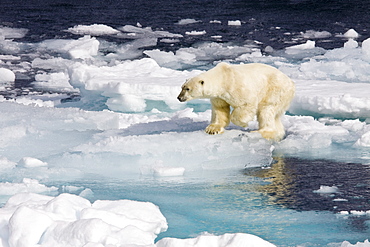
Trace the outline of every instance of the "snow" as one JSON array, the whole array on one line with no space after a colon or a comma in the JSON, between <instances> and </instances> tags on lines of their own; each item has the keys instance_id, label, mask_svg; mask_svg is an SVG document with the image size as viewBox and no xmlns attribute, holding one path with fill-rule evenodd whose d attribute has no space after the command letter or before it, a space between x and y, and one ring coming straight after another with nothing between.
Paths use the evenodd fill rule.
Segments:
<instances>
[{"instance_id":1,"label":"snow","mask_svg":"<svg viewBox=\"0 0 370 247\"><path fill-rule=\"evenodd\" d=\"M144 27L128 25L116 28L100 24L74 26L66 30L83 37L75 39L53 39L34 44L30 62L18 63L21 59L22 44L9 39L22 37L27 30L0 28L1 41L7 55L0 56L0 84L13 83L23 70L35 74L33 86L38 89L53 92L40 95L31 93L11 99L0 96L0 169L3 180L0 184L0 200L6 205L0 209L0 230L1 246L169 246L238 246L246 241L251 246L275 246L248 232L216 235L203 233L183 239L173 237L156 240L157 235L167 230L167 220L153 203L124 200L104 200L95 197L97 191L84 185L69 182L82 181L90 176L96 176L95 180L129 178L133 185L150 180L161 181L169 187L192 186L195 179L213 180L212 174L228 176L246 168L264 167L269 168L275 155L280 154L312 159L316 158L369 164L370 128L370 82L370 38L357 42L358 33L348 31L344 36L346 40L341 48L328 50L318 47L317 39L330 38L330 32L308 30L300 34L306 41L302 44L296 43L281 51L267 46L263 52L256 42L241 45L207 42L169 52L151 48L159 41L165 43L178 42L184 35ZM221 61L236 63L260 62L273 65L292 77L296 85L296 95L283 121L287 135L279 144L266 141L257 133L258 123L253 120L245 130L231 124L223 135L209 136L203 132L211 117L209 100L180 103L176 98L184 81L215 65ZM340 187L317 184L316 194L340 194ZM127 43L119 45L93 37L106 35L130 39ZM264 225L269 217L252 216L256 225ZM194 19L181 19L178 24L183 25L199 23ZM352 245L344 241L341 246L369 246L368 242ZM207 31L190 31L187 35L205 35ZM70 100L70 94L79 94L80 100ZM228 25L241 25L241 21L229 21ZM273 230L260 230L265 234ZM357 213L348 211L348 215Z\"/></svg>"}]
</instances>

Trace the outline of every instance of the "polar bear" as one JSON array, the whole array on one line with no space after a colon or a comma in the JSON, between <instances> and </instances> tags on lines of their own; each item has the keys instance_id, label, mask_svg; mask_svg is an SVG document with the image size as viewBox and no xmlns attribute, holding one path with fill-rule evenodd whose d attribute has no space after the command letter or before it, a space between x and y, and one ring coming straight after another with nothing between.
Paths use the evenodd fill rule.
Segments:
<instances>
[{"instance_id":1,"label":"polar bear","mask_svg":"<svg viewBox=\"0 0 370 247\"><path fill-rule=\"evenodd\" d=\"M234 65L221 62L213 68L203 73L188 80L182 85L182 89L178 97L179 102L185 102L193 99L206 98L210 98L212 106L212 116L211 123L206 127L205 132L209 134L220 134L224 132L225 127L229 125L230 121L236 125L243 127L247 127L249 122L256 116L259 124L259 128L258 132L265 138L269 140L278 141L284 137L285 133L281 118L289 106L295 94L295 87L294 83L290 78L274 67L267 65L258 63ZM230 105L233 109L230 115Z\"/></svg>"}]
</instances>

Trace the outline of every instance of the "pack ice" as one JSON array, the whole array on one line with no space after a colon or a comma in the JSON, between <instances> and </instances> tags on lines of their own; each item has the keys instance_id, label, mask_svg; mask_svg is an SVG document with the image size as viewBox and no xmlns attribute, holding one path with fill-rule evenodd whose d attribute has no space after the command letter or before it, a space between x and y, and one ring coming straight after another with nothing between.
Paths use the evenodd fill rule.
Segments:
<instances>
[{"instance_id":1,"label":"pack ice","mask_svg":"<svg viewBox=\"0 0 370 247\"><path fill-rule=\"evenodd\" d=\"M74 181L91 174L109 177L190 177L202 171L234 171L249 167L269 167L274 155L283 154L311 158L334 158L343 161L368 163L370 154L366 148L370 146L370 102L368 98L370 69L370 38L360 44L350 38L342 48L327 51L315 46L315 41L281 50L264 53L255 45L230 46L212 42L171 52L147 49L160 39L178 39L181 35L139 27L127 26L115 29L99 24L89 26L76 26L66 31L85 36L74 40L53 39L34 44L19 43L12 39L24 34L24 30L7 31L0 43L5 56L0 57L1 74L0 79L1 87L7 90L16 77L24 73L36 73L33 87L56 92L40 94L32 93L14 98L0 97L0 168L5 182L0 184L0 191L11 190L0 197L5 206L0 209L0 246L128 246L156 246L160 247L183 246L256 246L275 246L258 237L243 233L227 234L216 236L206 233L194 238L185 239L165 238L155 243L156 236L167 229L167 222L157 206L149 202L96 200L92 203L86 199L94 193L87 188L53 187L53 181ZM251 131L257 129L257 122L253 120L247 130L232 126L221 136L207 136L203 131L211 116L208 102L201 100L185 104L177 102L176 97L183 82L221 60L231 62L262 62L277 67L294 79L297 87L296 97L283 121L287 132L286 138L278 143L270 143ZM123 45L112 44L88 35L109 35L130 37L133 41ZM11 60L21 60L19 53L32 51L31 62L10 63ZM80 94L80 101L69 100L70 94ZM201 70L185 70L192 67L203 66ZM355 246L369 246L367 241ZM345 241L342 246L352 246ZM69 193L60 194L61 189Z\"/></svg>"}]
</instances>

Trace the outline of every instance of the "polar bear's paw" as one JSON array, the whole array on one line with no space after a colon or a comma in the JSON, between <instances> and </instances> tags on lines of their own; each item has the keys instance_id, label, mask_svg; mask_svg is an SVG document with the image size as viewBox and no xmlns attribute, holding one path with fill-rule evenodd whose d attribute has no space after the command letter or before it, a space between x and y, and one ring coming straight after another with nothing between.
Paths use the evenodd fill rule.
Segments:
<instances>
[{"instance_id":1,"label":"polar bear's paw","mask_svg":"<svg viewBox=\"0 0 370 247\"><path fill-rule=\"evenodd\" d=\"M285 133L280 133L276 131L272 130L261 129L257 131L262 135L262 137L268 140L275 141L279 141L283 138L284 134Z\"/></svg>"},{"instance_id":2,"label":"polar bear's paw","mask_svg":"<svg viewBox=\"0 0 370 247\"><path fill-rule=\"evenodd\" d=\"M220 126L222 125L216 124L210 124L210 125L206 127L205 131L206 133L211 135L220 134L224 132L224 127Z\"/></svg>"}]
</instances>

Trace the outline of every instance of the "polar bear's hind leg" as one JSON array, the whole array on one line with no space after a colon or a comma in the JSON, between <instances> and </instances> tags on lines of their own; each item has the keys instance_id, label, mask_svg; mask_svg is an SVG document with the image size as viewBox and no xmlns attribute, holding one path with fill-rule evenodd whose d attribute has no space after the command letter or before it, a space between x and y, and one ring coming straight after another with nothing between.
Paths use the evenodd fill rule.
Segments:
<instances>
[{"instance_id":1,"label":"polar bear's hind leg","mask_svg":"<svg viewBox=\"0 0 370 247\"><path fill-rule=\"evenodd\" d=\"M266 139L275 141L279 141L283 138L285 134L284 127L281 121L281 117L283 114L282 110L276 110L277 106L271 105L267 106L265 106L260 109L257 115L258 122L259 124L259 128L258 132Z\"/></svg>"}]
</instances>

